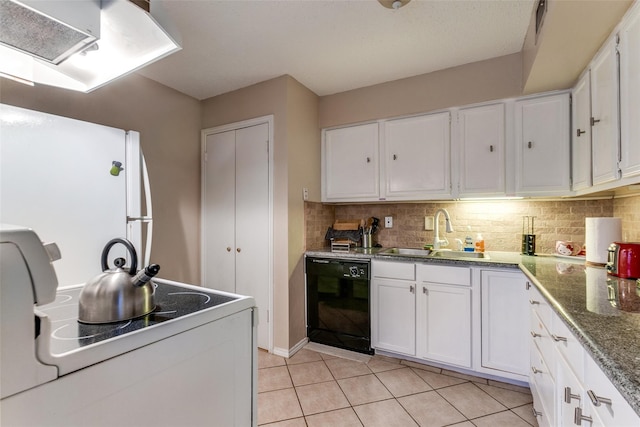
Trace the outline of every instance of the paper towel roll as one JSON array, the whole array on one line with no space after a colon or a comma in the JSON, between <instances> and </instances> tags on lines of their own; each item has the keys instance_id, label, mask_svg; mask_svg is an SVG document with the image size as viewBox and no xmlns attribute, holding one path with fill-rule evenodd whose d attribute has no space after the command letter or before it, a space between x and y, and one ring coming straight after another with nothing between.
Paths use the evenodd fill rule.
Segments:
<instances>
[{"instance_id":1,"label":"paper towel roll","mask_svg":"<svg viewBox=\"0 0 640 427\"><path fill-rule=\"evenodd\" d=\"M612 242L621 240L621 218L603 217L598 217L594 218L585 218L585 227L586 261L597 264L606 264L608 253L607 249Z\"/></svg>"}]
</instances>

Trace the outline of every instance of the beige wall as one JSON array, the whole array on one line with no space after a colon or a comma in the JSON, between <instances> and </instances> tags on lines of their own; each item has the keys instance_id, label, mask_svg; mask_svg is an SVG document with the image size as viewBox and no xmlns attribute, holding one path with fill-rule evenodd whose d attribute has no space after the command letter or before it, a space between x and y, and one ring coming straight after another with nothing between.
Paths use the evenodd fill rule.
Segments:
<instances>
[{"instance_id":1,"label":"beige wall","mask_svg":"<svg viewBox=\"0 0 640 427\"><path fill-rule=\"evenodd\" d=\"M319 124L321 128L432 111L445 108L510 97L520 96L522 92L522 58L520 53L477 62L413 77L331 95L321 97L319 107Z\"/></svg>"},{"instance_id":2,"label":"beige wall","mask_svg":"<svg viewBox=\"0 0 640 427\"><path fill-rule=\"evenodd\" d=\"M274 347L287 350L305 336L304 325L304 277L302 273L300 260L304 251L304 220L302 196L302 187L307 186L314 193L319 195L320 176L319 153L319 131L317 123L317 96L288 75L202 101L202 128L208 128L270 114L274 115L274 252L274 288L273 311Z\"/></svg>"},{"instance_id":3,"label":"beige wall","mask_svg":"<svg viewBox=\"0 0 640 427\"><path fill-rule=\"evenodd\" d=\"M523 45L523 71L524 93L528 94L552 90L564 89L572 86L634 0L596 1L563 1L553 0L547 2L547 11L542 28L536 40L535 29L535 16L533 16Z\"/></svg>"},{"instance_id":4,"label":"beige wall","mask_svg":"<svg viewBox=\"0 0 640 427\"><path fill-rule=\"evenodd\" d=\"M39 85L32 87L0 78L0 102L30 109L129 130L135 130L141 132L141 142L148 165L154 209L154 231L151 260L161 266L161 277L197 284L200 278L199 264L200 252L199 224L200 210L200 175L199 171L200 147L200 105L199 101L144 77L133 74L87 94Z\"/></svg>"},{"instance_id":5,"label":"beige wall","mask_svg":"<svg viewBox=\"0 0 640 427\"><path fill-rule=\"evenodd\" d=\"M359 219L374 216L383 222L384 216L392 216L394 221L393 229L382 227L373 239L384 247L421 247L426 243L433 243L433 231L424 231L424 217L434 215L436 209L445 208L450 213L455 232L450 234L441 233L450 240L450 248L455 248L455 238L464 239L467 233L467 226L471 226L473 239L479 231L484 237L486 250L519 252L522 232L522 216L527 215L535 216L535 229L538 253L554 253L556 240L567 240L585 243L585 217L622 217L623 241L640 241L640 195L631 197L599 200L575 200L565 199L553 201L520 200L506 201L466 202L459 201L441 202L332 205L323 205L319 203L308 203L306 212L307 224L307 249L318 249L329 244L323 239L327 229L337 219ZM441 217L441 230L445 227Z\"/></svg>"},{"instance_id":6,"label":"beige wall","mask_svg":"<svg viewBox=\"0 0 640 427\"><path fill-rule=\"evenodd\" d=\"M288 166L289 178L288 182L289 238L288 242L289 268L289 349L306 337L304 270L305 232L303 188L308 188L310 200L320 200L320 134L318 124L318 96L291 77L288 81L287 129L288 147Z\"/></svg>"}]
</instances>

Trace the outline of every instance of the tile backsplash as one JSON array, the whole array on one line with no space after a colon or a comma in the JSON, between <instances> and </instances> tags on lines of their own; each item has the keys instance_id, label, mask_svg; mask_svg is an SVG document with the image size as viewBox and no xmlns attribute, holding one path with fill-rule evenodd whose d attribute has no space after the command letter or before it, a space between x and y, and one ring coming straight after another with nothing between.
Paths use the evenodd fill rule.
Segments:
<instances>
[{"instance_id":1,"label":"tile backsplash","mask_svg":"<svg viewBox=\"0 0 640 427\"><path fill-rule=\"evenodd\" d=\"M556 240L585 241L585 217L621 217L623 226L623 241L640 241L640 195L618 199L538 201L532 200L476 201L460 201L409 203L330 205L310 202L305 203L306 241L308 251L328 246L328 241L323 239L327 229L336 220L368 218L372 216L380 219L381 227L374 236L374 243L379 243L384 247L421 247L426 243L433 243L434 231L424 231L424 216L434 216L437 209L444 208L449 212L454 229L454 233L444 233L444 218L440 218L441 235L450 240L449 248L456 248L455 238L463 240L468 233L468 226L475 241L476 233L482 233L487 251L520 251L523 226L523 216L535 216L534 231L536 235L536 251L540 253L554 253ZM385 229L383 225L385 216L393 216L393 228Z\"/></svg>"}]
</instances>

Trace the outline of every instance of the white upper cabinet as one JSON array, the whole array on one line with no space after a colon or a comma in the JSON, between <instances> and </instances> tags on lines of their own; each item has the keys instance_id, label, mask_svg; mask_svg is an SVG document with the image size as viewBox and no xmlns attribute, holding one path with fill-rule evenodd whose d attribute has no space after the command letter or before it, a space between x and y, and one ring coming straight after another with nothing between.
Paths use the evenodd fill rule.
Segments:
<instances>
[{"instance_id":1,"label":"white upper cabinet","mask_svg":"<svg viewBox=\"0 0 640 427\"><path fill-rule=\"evenodd\" d=\"M591 80L591 75L588 69L578 82L573 90L572 129L572 187L574 191L591 187L592 183L591 173L592 165L591 155L592 151L591 146L591 92L590 88Z\"/></svg>"},{"instance_id":2,"label":"white upper cabinet","mask_svg":"<svg viewBox=\"0 0 640 427\"><path fill-rule=\"evenodd\" d=\"M620 72L621 138L621 171L623 178L640 175L640 51L640 2L636 4L625 20L619 32Z\"/></svg>"},{"instance_id":3,"label":"white upper cabinet","mask_svg":"<svg viewBox=\"0 0 640 427\"><path fill-rule=\"evenodd\" d=\"M611 38L594 59L591 66L591 74L592 116L591 120L592 128L592 151L593 181L594 185L602 184L617 180L619 176L618 164L619 156L618 100L618 70L615 38Z\"/></svg>"},{"instance_id":4,"label":"white upper cabinet","mask_svg":"<svg viewBox=\"0 0 640 427\"><path fill-rule=\"evenodd\" d=\"M506 191L505 182L505 108L503 103L463 109L458 112L458 120L460 144L460 154L459 195L476 197L485 196L504 196Z\"/></svg>"},{"instance_id":5,"label":"white upper cabinet","mask_svg":"<svg viewBox=\"0 0 640 427\"><path fill-rule=\"evenodd\" d=\"M451 197L450 178L450 112L441 113L386 121L382 123L384 138L383 142L384 152L384 192L382 198L388 200L409 200Z\"/></svg>"},{"instance_id":6,"label":"white upper cabinet","mask_svg":"<svg viewBox=\"0 0 640 427\"><path fill-rule=\"evenodd\" d=\"M515 103L515 117L516 171L516 194L520 196L533 196L570 195L570 111L569 94L559 94L535 98L520 100Z\"/></svg>"},{"instance_id":7,"label":"white upper cabinet","mask_svg":"<svg viewBox=\"0 0 640 427\"><path fill-rule=\"evenodd\" d=\"M379 200L378 126L377 122L368 124L359 125L336 129L324 130L322 137L322 201L364 201Z\"/></svg>"}]
</instances>

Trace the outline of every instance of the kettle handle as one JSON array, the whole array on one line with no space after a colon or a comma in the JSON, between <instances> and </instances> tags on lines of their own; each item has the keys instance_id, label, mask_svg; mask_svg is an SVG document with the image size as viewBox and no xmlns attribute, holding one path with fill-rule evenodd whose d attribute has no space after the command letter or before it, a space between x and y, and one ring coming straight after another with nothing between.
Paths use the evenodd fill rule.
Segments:
<instances>
[{"instance_id":1,"label":"kettle handle","mask_svg":"<svg viewBox=\"0 0 640 427\"><path fill-rule=\"evenodd\" d=\"M108 254L110 250L115 244L120 243L124 245L128 251L131 257L131 265L129 269L129 274L134 275L137 270L137 255L135 249L130 241L120 238L114 238L107 243L102 252L101 261L102 266L102 270L105 271L109 269L107 258Z\"/></svg>"}]
</instances>

